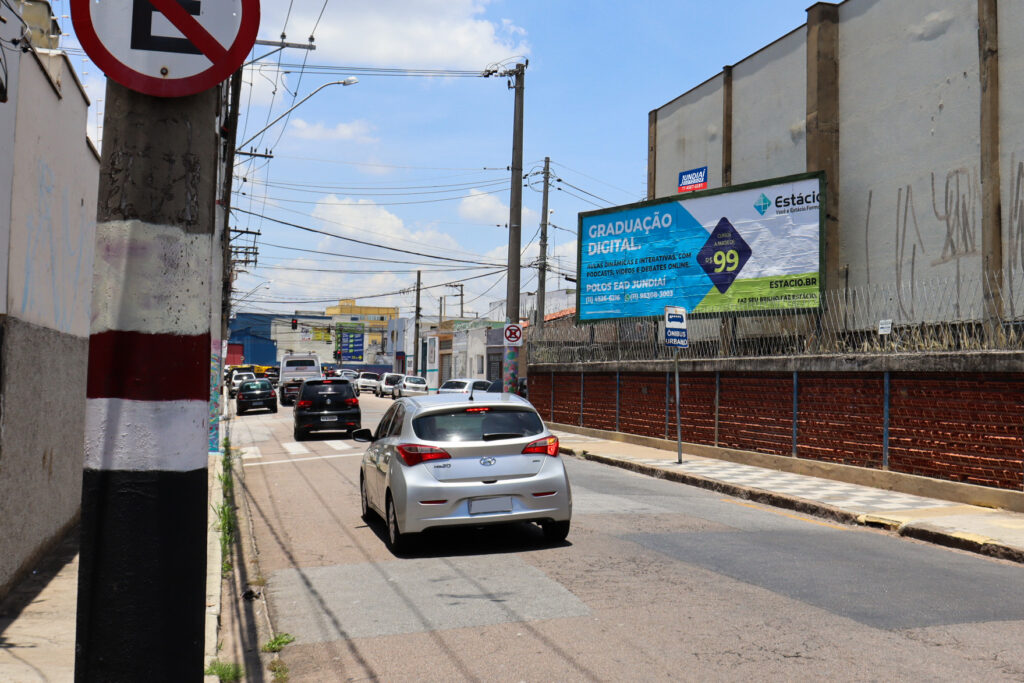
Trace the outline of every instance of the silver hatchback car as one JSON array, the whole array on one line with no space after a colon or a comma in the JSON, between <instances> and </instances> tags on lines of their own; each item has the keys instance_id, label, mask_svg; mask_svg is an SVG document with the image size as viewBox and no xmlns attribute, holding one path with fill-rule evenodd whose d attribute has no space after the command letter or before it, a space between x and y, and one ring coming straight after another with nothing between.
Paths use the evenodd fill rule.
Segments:
<instances>
[{"instance_id":1,"label":"silver hatchback car","mask_svg":"<svg viewBox=\"0 0 1024 683\"><path fill-rule=\"evenodd\" d=\"M401 553L411 535L434 527L478 525L521 521L539 523L548 542L561 542L568 535L572 510L572 499L569 481L559 453L558 440L546 427L537 412L526 400L512 394L480 394L471 400L468 395L454 394L398 399L383 416L374 433L364 428L351 434L355 441L370 442L361 463L360 482L362 513L367 518L372 510L384 518L387 526L387 543L394 553Z\"/></svg>"}]
</instances>

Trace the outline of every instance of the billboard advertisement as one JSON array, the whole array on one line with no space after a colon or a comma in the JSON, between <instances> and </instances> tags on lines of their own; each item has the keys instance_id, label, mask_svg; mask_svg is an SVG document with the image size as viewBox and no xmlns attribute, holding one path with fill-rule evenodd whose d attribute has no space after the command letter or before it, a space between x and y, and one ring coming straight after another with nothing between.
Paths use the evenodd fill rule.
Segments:
<instances>
[{"instance_id":1,"label":"billboard advertisement","mask_svg":"<svg viewBox=\"0 0 1024 683\"><path fill-rule=\"evenodd\" d=\"M351 363L360 363L364 361L364 339L363 326L360 324L338 324L339 340L339 347L341 351L341 361Z\"/></svg>"},{"instance_id":2,"label":"billboard advertisement","mask_svg":"<svg viewBox=\"0 0 1024 683\"><path fill-rule=\"evenodd\" d=\"M820 300L824 177L820 174L804 174L780 179L650 201L579 214L578 294L577 313L579 320L587 320L662 315L666 306L684 307L691 315L818 308Z\"/></svg>"}]
</instances>

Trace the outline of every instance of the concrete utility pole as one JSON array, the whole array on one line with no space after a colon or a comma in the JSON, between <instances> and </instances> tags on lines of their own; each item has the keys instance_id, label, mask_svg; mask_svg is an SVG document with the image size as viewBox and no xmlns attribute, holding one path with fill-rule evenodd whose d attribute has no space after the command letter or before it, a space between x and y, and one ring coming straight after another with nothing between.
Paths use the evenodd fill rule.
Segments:
<instances>
[{"instance_id":1,"label":"concrete utility pole","mask_svg":"<svg viewBox=\"0 0 1024 683\"><path fill-rule=\"evenodd\" d=\"M203 668L206 597L207 473L212 293L218 139L215 118L218 107L218 87L188 97L160 98L140 94L108 80L106 89L105 134L100 175L87 392L86 440L83 479L75 673L76 681L200 680Z\"/></svg>"},{"instance_id":2,"label":"concrete utility pole","mask_svg":"<svg viewBox=\"0 0 1024 683\"><path fill-rule=\"evenodd\" d=\"M420 320L421 314L420 303L421 281L421 271L417 271L416 292L414 318L414 337L413 348L414 356L413 363L415 376L420 376L420 364L419 351L420 343L419 339L420 335Z\"/></svg>"},{"instance_id":3,"label":"concrete utility pole","mask_svg":"<svg viewBox=\"0 0 1024 683\"><path fill-rule=\"evenodd\" d=\"M464 284L453 284L449 287L455 288L459 290L460 302L460 312L459 317L462 318L464 317Z\"/></svg>"},{"instance_id":4,"label":"concrete utility pole","mask_svg":"<svg viewBox=\"0 0 1024 683\"><path fill-rule=\"evenodd\" d=\"M544 181L542 199L542 212L540 228L540 249L538 269L537 314L536 329L542 330L544 326L546 290L547 246L548 207L550 169L550 158L545 156L543 176Z\"/></svg>"},{"instance_id":5,"label":"concrete utility pole","mask_svg":"<svg viewBox=\"0 0 1024 683\"><path fill-rule=\"evenodd\" d=\"M507 287L506 321L512 323L520 323L520 264L523 164L523 146L524 82L527 63L517 64L510 74L515 81L510 87L514 88L515 94L510 197L510 206ZM506 345L503 378L504 389L510 393L517 388L519 371L519 347Z\"/></svg>"}]
</instances>

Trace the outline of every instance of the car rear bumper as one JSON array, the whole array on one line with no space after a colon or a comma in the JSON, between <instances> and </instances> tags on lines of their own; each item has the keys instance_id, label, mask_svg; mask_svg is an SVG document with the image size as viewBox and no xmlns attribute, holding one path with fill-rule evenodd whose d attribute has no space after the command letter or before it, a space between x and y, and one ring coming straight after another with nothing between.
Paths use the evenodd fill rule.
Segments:
<instances>
[{"instance_id":1,"label":"car rear bumper","mask_svg":"<svg viewBox=\"0 0 1024 683\"><path fill-rule=\"evenodd\" d=\"M306 431L331 430L340 430L347 431L361 428L361 411L332 412L328 413L314 412L310 413L302 412L294 412L294 428ZM325 417L335 417L335 420L324 420Z\"/></svg>"},{"instance_id":2,"label":"car rear bumper","mask_svg":"<svg viewBox=\"0 0 1024 683\"><path fill-rule=\"evenodd\" d=\"M572 513L571 489L561 461L553 458L537 475L485 484L479 481L469 482L441 482L419 467L405 468L406 477L400 482L393 479L391 483L396 502L395 507L400 527L403 532L416 533L430 528L450 526L471 526L522 521L569 521ZM510 504L507 510L477 513L470 513L470 501L506 498ZM423 503L440 500L444 503Z\"/></svg>"}]
</instances>

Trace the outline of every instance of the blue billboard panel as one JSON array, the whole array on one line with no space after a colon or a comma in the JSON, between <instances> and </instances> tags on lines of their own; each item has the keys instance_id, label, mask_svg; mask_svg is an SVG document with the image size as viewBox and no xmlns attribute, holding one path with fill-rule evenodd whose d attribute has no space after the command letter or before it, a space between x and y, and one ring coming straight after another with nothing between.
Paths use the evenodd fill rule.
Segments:
<instances>
[{"instance_id":1,"label":"blue billboard panel","mask_svg":"<svg viewBox=\"0 0 1024 683\"><path fill-rule=\"evenodd\" d=\"M752 311L818 307L820 300L821 176L814 174L695 194L682 199L675 197L580 214L578 318L584 320L661 315L666 306L678 306L696 314L729 311Z\"/></svg>"}]
</instances>

